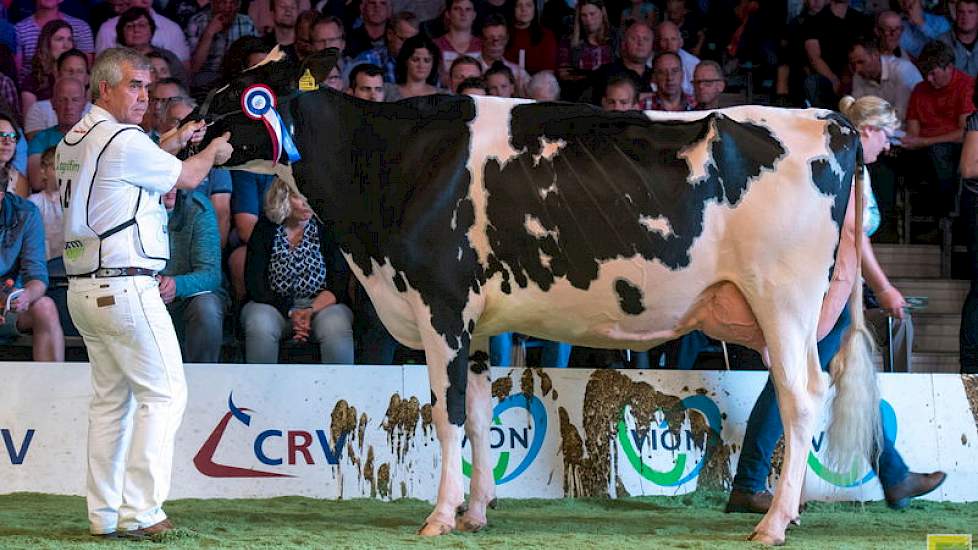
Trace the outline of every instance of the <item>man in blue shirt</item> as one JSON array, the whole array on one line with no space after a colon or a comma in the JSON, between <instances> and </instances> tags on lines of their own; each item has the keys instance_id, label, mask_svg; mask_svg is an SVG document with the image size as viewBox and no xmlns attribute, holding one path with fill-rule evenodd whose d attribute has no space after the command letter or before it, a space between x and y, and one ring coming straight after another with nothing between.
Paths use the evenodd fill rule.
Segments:
<instances>
[{"instance_id":1,"label":"man in blue shirt","mask_svg":"<svg viewBox=\"0 0 978 550\"><path fill-rule=\"evenodd\" d=\"M950 24L946 18L925 11L920 0L900 0L899 4L902 12L903 28L900 45L911 57L916 58L926 43L936 39L951 29Z\"/></svg>"},{"instance_id":2,"label":"man in blue shirt","mask_svg":"<svg viewBox=\"0 0 978 550\"><path fill-rule=\"evenodd\" d=\"M64 339L55 302L45 295L48 283L43 223L36 207L24 198L8 193L0 185L0 240L3 244L0 250L0 279L3 314L0 318L0 339L8 340L23 334L33 334L33 359L40 362L62 362L64 358ZM8 302L8 296L18 283L22 284L21 292ZM0 181L6 181L6 168L0 168Z\"/></svg>"}]
</instances>

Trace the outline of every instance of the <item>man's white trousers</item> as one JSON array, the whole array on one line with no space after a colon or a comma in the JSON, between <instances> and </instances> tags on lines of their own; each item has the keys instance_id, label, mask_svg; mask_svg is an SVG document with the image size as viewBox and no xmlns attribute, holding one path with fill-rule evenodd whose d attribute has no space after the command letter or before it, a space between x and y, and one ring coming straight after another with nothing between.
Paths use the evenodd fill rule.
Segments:
<instances>
[{"instance_id":1,"label":"man's white trousers","mask_svg":"<svg viewBox=\"0 0 978 550\"><path fill-rule=\"evenodd\" d=\"M157 280L148 276L108 278L72 278L69 285L68 304L72 318L85 342L90 360L93 395L89 412L87 502L92 534L148 527L166 518L161 506L169 494L175 436L185 408L187 392L180 349L170 317L160 297Z\"/></svg>"}]
</instances>

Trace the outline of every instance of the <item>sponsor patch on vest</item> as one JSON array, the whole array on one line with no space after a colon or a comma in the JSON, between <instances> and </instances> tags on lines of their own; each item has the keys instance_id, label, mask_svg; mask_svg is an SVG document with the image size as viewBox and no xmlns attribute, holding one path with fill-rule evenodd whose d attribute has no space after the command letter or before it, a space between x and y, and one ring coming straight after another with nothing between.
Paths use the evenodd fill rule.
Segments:
<instances>
[{"instance_id":1,"label":"sponsor patch on vest","mask_svg":"<svg viewBox=\"0 0 978 550\"><path fill-rule=\"evenodd\" d=\"M84 246L81 241L74 240L76 241L67 241L65 244L65 251L64 255L66 259L71 260L75 260L79 258L82 254L84 250Z\"/></svg>"}]
</instances>

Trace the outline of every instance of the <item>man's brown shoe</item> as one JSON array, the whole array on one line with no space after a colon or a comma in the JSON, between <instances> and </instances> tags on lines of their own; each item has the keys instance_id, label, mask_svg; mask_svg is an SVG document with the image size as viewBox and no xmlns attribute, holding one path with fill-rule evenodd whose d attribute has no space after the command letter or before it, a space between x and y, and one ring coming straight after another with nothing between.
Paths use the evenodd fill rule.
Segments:
<instances>
[{"instance_id":1,"label":"man's brown shoe","mask_svg":"<svg viewBox=\"0 0 978 550\"><path fill-rule=\"evenodd\" d=\"M883 490L888 507L895 510L900 510L909 506L911 499L917 497L925 495L937 489L946 479L946 473L939 471L926 474L916 473L909 473L905 480L898 484Z\"/></svg>"},{"instance_id":2,"label":"man's brown shoe","mask_svg":"<svg viewBox=\"0 0 978 550\"><path fill-rule=\"evenodd\" d=\"M162 521L147 527L123 532L119 532L119 536L125 538L132 540L153 540L161 538L164 534L174 529L173 525L167 518Z\"/></svg>"},{"instance_id":3,"label":"man's brown shoe","mask_svg":"<svg viewBox=\"0 0 978 550\"><path fill-rule=\"evenodd\" d=\"M732 490L725 509L725 513L750 513L765 514L770 507L774 496L769 492L765 491L755 493L751 493L746 491Z\"/></svg>"}]
</instances>

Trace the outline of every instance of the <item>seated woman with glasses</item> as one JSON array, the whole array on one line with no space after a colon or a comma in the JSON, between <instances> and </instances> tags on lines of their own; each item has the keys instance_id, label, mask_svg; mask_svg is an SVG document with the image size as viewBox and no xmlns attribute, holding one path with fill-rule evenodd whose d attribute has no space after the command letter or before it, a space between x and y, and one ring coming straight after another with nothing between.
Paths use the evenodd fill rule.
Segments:
<instances>
[{"instance_id":1,"label":"seated woman with glasses","mask_svg":"<svg viewBox=\"0 0 978 550\"><path fill-rule=\"evenodd\" d=\"M133 7L128 9L120 15L116 25L116 39L119 45L132 48L144 55L154 54L155 57L163 57L171 72L170 76L185 80L185 74L172 75L174 67L185 68L183 64L174 53L169 50L152 45L152 40L156 30L156 24L149 12L146 8L138 7Z\"/></svg>"},{"instance_id":2,"label":"seated woman with glasses","mask_svg":"<svg viewBox=\"0 0 978 550\"><path fill-rule=\"evenodd\" d=\"M7 113L0 112L0 173L7 174L7 180L0 183L7 192L12 192L23 197L28 197L30 190L29 184L25 175L16 170L12 163L20 134L19 128L13 116Z\"/></svg>"},{"instance_id":3,"label":"seated woman with glasses","mask_svg":"<svg viewBox=\"0 0 978 550\"><path fill-rule=\"evenodd\" d=\"M276 178L267 192L264 201L264 216L257 223L248 242L245 272L245 284L249 300L242 309L241 318L245 336L246 362L270 364L278 362L279 344L284 336L302 342L310 340L318 342L322 364L354 364L354 343L352 329L353 315L348 305L349 268L328 225L316 218L306 199L293 185Z\"/></svg>"}]
</instances>

